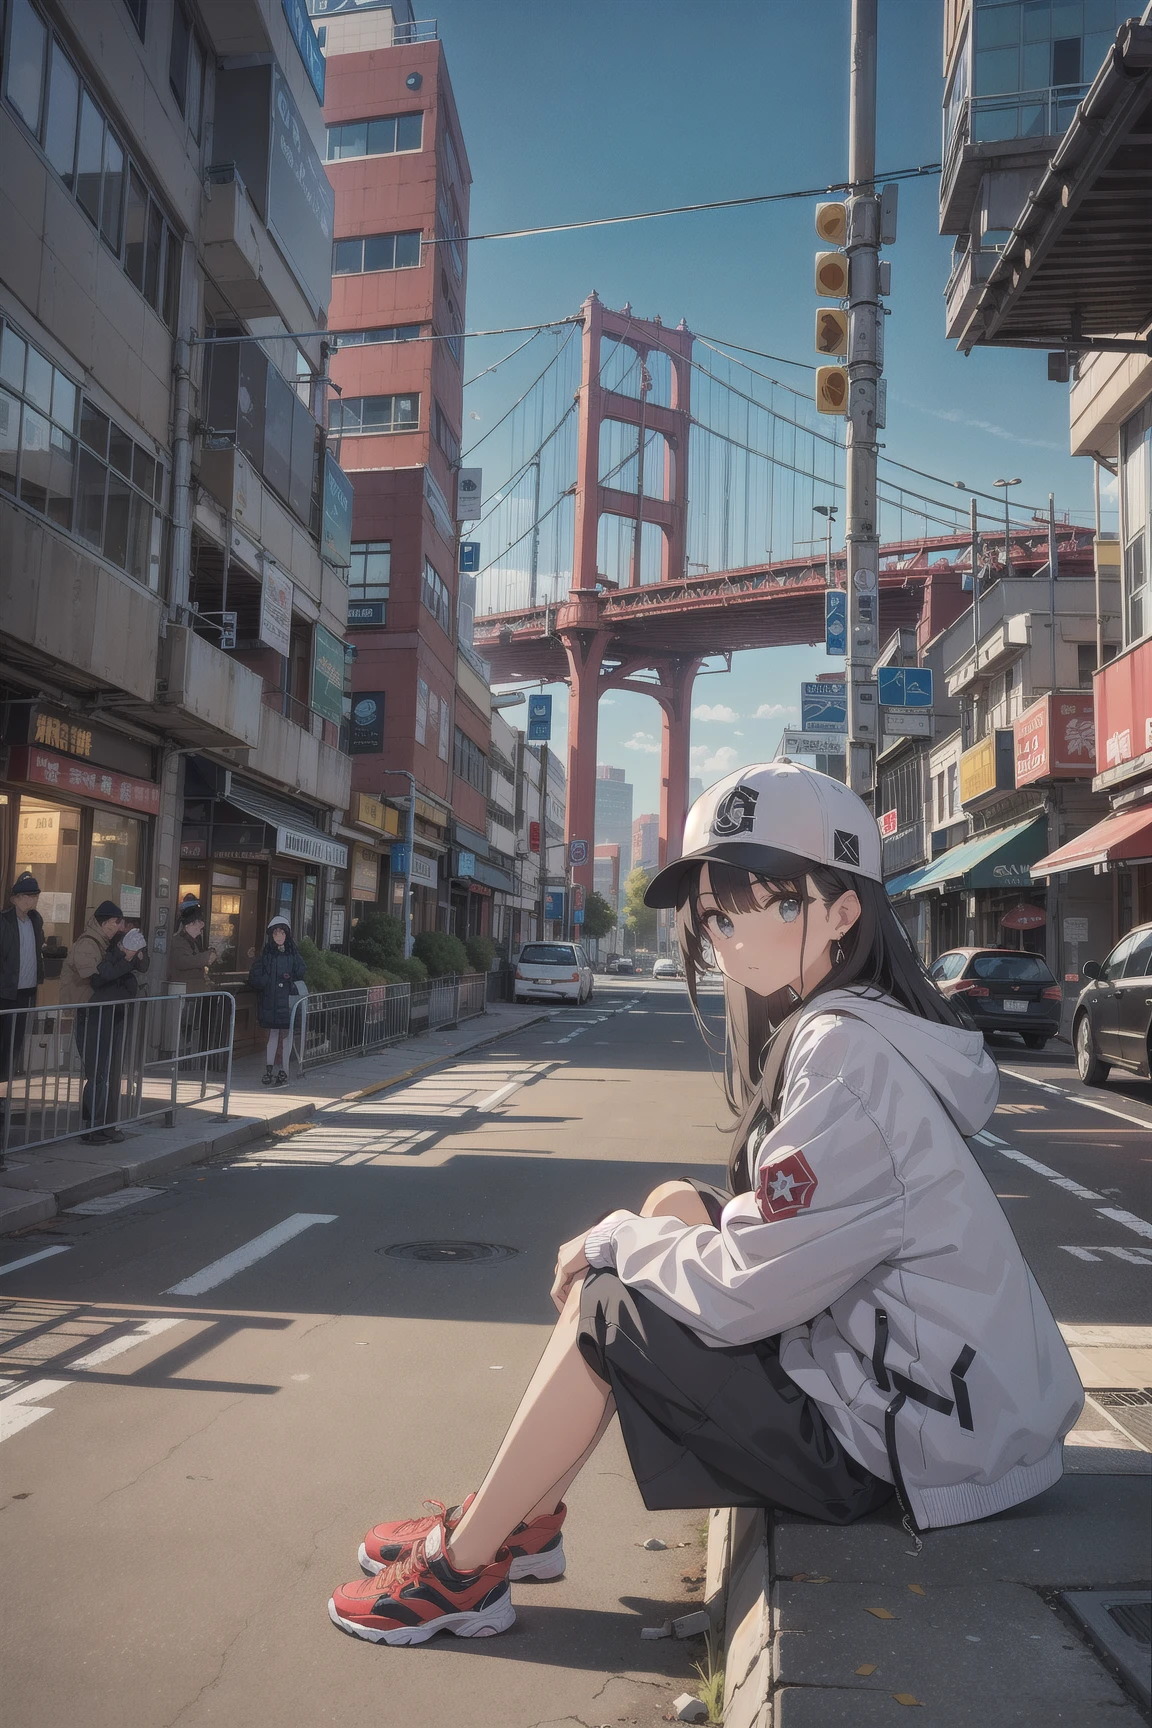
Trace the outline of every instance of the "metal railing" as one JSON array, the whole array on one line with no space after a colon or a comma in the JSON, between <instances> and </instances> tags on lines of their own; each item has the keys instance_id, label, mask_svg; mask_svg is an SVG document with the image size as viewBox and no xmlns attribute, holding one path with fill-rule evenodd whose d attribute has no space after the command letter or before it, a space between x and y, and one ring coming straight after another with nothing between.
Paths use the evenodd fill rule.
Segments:
<instances>
[{"instance_id":1,"label":"metal railing","mask_svg":"<svg viewBox=\"0 0 1152 1728\"><path fill-rule=\"evenodd\" d=\"M386 984L312 994L294 999L286 1043L289 1061L294 1058L300 1071L353 1055L365 1055L416 1034L453 1027L461 1021L487 1012L487 974L477 973L434 978L424 985Z\"/></svg>"},{"instance_id":2,"label":"metal railing","mask_svg":"<svg viewBox=\"0 0 1152 1728\"><path fill-rule=\"evenodd\" d=\"M117 1140L122 1124L161 1118L171 1127L177 1107L220 1097L222 1120L227 1120L235 1023L235 998L225 991L139 998L131 1001L58 1005L0 1010L0 1169L11 1151L28 1149L82 1134Z\"/></svg>"}]
</instances>

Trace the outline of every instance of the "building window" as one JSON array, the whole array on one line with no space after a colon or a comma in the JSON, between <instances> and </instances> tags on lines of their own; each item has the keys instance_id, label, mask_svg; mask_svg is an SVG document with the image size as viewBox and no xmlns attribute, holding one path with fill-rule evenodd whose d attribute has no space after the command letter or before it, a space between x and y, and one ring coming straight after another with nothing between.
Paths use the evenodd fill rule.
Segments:
<instances>
[{"instance_id":1,"label":"building window","mask_svg":"<svg viewBox=\"0 0 1152 1728\"><path fill-rule=\"evenodd\" d=\"M319 426L295 388L271 363L259 345L249 342L213 343L202 401L206 436L216 441L215 448L232 445L244 455L264 481L311 534L318 534L322 436ZM212 333L222 335L240 334L232 325L215 326Z\"/></svg>"},{"instance_id":2,"label":"building window","mask_svg":"<svg viewBox=\"0 0 1152 1728\"><path fill-rule=\"evenodd\" d=\"M181 0L173 0L169 68L169 84L181 113L185 114L192 33L191 24Z\"/></svg>"},{"instance_id":3,"label":"building window","mask_svg":"<svg viewBox=\"0 0 1152 1728\"><path fill-rule=\"evenodd\" d=\"M430 562L426 558L421 589L422 602L440 624L447 634L451 635L451 617L449 593L445 584Z\"/></svg>"},{"instance_id":4,"label":"building window","mask_svg":"<svg viewBox=\"0 0 1152 1728\"><path fill-rule=\"evenodd\" d=\"M947 814L950 819L956 819L961 815L959 797L959 787L958 764L953 762L947 766Z\"/></svg>"},{"instance_id":5,"label":"building window","mask_svg":"<svg viewBox=\"0 0 1152 1728\"><path fill-rule=\"evenodd\" d=\"M148 588L159 589L163 539L164 465L80 394L75 384L7 322L0 332L0 488L63 530L80 538L92 549Z\"/></svg>"},{"instance_id":6,"label":"building window","mask_svg":"<svg viewBox=\"0 0 1152 1728\"><path fill-rule=\"evenodd\" d=\"M460 457L460 440L438 402L434 398L432 408L432 429L435 440L452 465L458 465Z\"/></svg>"},{"instance_id":7,"label":"building window","mask_svg":"<svg viewBox=\"0 0 1152 1728\"><path fill-rule=\"evenodd\" d=\"M380 327L356 331L333 332L331 338L338 348L392 342L405 342L419 339L422 333L422 327L419 323L406 325Z\"/></svg>"},{"instance_id":8,"label":"building window","mask_svg":"<svg viewBox=\"0 0 1152 1728\"><path fill-rule=\"evenodd\" d=\"M418 267L421 261L421 232L417 230L337 240L334 246L333 275L356 274Z\"/></svg>"},{"instance_id":9,"label":"building window","mask_svg":"<svg viewBox=\"0 0 1152 1728\"><path fill-rule=\"evenodd\" d=\"M1152 400L1121 427L1121 531L1123 547L1124 609L1125 646L1139 641L1152 630L1152 561L1148 552L1152 544Z\"/></svg>"},{"instance_id":10,"label":"building window","mask_svg":"<svg viewBox=\"0 0 1152 1728\"><path fill-rule=\"evenodd\" d=\"M417 430L419 426L419 394L405 394L344 399L333 403L330 408L329 429L344 435L358 435Z\"/></svg>"},{"instance_id":11,"label":"building window","mask_svg":"<svg viewBox=\"0 0 1152 1728\"><path fill-rule=\"evenodd\" d=\"M446 241L456 277L461 279L463 272L463 257L461 244L463 233L451 195L446 189L441 189L437 199L437 231L439 239Z\"/></svg>"},{"instance_id":12,"label":"building window","mask_svg":"<svg viewBox=\"0 0 1152 1728\"><path fill-rule=\"evenodd\" d=\"M327 132L327 161L336 161L389 154L419 152L422 147L422 112L354 122L328 127Z\"/></svg>"},{"instance_id":13,"label":"building window","mask_svg":"<svg viewBox=\"0 0 1152 1728\"><path fill-rule=\"evenodd\" d=\"M487 797L488 789L488 763L483 751L458 726L454 733L454 753L453 764L455 774Z\"/></svg>"},{"instance_id":14,"label":"building window","mask_svg":"<svg viewBox=\"0 0 1152 1728\"><path fill-rule=\"evenodd\" d=\"M390 541L353 543L351 547L351 561L348 573L349 602L387 602L390 592ZM386 614L380 621L385 622Z\"/></svg>"},{"instance_id":15,"label":"building window","mask_svg":"<svg viewBox=\"0 0 1152 1728\"><path fill-rule=\"evenodd\" d=\"M145 38L147 7L147 0L124 0L124 3L139 36L142 42Z\"/></svg>"},{"instance_id":16,"label":"building window","mask_svg":"<svg viewBox=\"0 0 1152 1728\"><path fill-rule=\"evenodd\" d=\"M52 36L29 0L14 0L5 87L7 102L32 133L51 167L90 219L104 243L154 310L174 329L178 312L181 243L165 218L142 173L130 159L92 92L84 85L57 37Z\"/></svg>"},{"instance_id":17,"label":"building window","mask_svg":"<svg viewBox=\"0 0 1152 1728\"><path fill-rule=\"evenodd\" d=\"M416 706L415 735L416 742L422 745L426 744L428 714L430 693L429 688L425 681L418 678L416 694L417 695Z\"/></svg>"}]
</instances>

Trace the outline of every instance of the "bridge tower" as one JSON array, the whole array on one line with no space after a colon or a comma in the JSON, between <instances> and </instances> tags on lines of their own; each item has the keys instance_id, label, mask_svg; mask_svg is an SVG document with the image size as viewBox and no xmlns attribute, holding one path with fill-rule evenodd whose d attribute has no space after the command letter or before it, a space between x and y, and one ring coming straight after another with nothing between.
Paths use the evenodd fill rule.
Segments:
<instances>
[{"instance_id":1,"label":"bridge tower","mask_svg":"<svg viewBox=\"0 0 1152 1728\"><path fill-rule=\"evenodd\" d=\"M677 581L686 574L687 485L690 417L692 335L683 324L675 329L635 317L629 308L612 312L593 293L583 304L582 380L579 393L573 577L569 595L558 609L555 628L567 655L570 689L566 839L588 841L587 863L573 868L573 879L592 889L598 699L609 688L635 689L655 698L662 708L660 862L678 855L687 805L691 685L700 661L655 650L634 661L604 664L610 637L602 616L605 579L598 566L600 522L607 515L634 522L633 549L627 587L641 586L641 550L644 524L654 524L662 533L661 582ZM601 426L612 421L637 428L637 489L632 492L601 483ZM601 384L604 339L625 344L639 355L640 387L634 397ZM644 491L644 448L650 433L664 441L663 496L650 495ZM655 350L669 356L672 388L668 405L652 401L648 356ZM631 681L636 672L655 670L658 683Z\"/></svg>"}]
</instances>

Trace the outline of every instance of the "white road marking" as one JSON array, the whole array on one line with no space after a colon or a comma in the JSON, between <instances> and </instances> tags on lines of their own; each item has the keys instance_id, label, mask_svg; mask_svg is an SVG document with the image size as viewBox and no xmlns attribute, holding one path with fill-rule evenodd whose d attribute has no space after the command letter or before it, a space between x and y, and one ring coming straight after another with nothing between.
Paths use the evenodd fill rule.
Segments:
<instances>
[{"instance_id":1,"label":"white road marking","mask_svg":"<svg viewBox=\"0 0 1152 1728\"><path fill-rule=\"evenodd\" d=\"M506 1084L472 1107L478 1112L487 1112L493 1110L503 1103L525 1084L531 1076L525 1075Z\"/></svg>"},{"instance_id":2,"label":"white road marking","mask_svg":"<svg viewBox=\"0 0 1152 1728\"><path fill-rule=\"evenodd\" d=\"M68 1209L67 1216L98 1216L113 1212L146 1199L160 1195L165 1190L149 1187L127 1187L116 1192L87 1201Z\"/></svg>"},{"instance_id":3,"label":"white road marking","mask_svg":"<svg viewBox=\"0 0 1152 1728\"><path fill-rule=\"evenodd\" d=\"M215 1288L257 1262L313 1225L337 1221L337 1215L297 1213L162 1293L180 1295L199 1295Z\"/></svg>"},{"instance_id":4,"label":"white road marking","mask_svg":"<svg viewBox=\"0 0 1152 1728\"><path fill-rule=\"evenodd\" d=\"M78 1383L72 1380L40 1379L20 1385L10 1379L0 1379L0 1443L51 1412L54 1406L46 1406L40 1401ZM154 1337L185 1323L180 1316L149 1319L138 1323L131 1333L115 1338L69 1364L69 1371L95 1369Z\"/></svg>"},{"instance_id":5,"label":"white road marking","mask_svg":"<svg viewBox=\"0 0 1152 1728\"><path fill-rule=\"evenodd\" d=\"M0 1276L28 1266L47 1258L69 1251L69 1246L59 1245L44 1249L7 1264L0 1266Z\"/></svg>"},{"instance_id":6,"label":"white road marking","mask_svg":"<svg viewBox=\"0 0 1152 1728\"><path fill-rule=\"evenodd\" d=\"M1029 1169L1063 1190L1077 1197L1093 1201L1103 1201L1103 1195L1082 1185L1023 1153L1002 1143L994 1148L1000 1155ZM1097 1214L1152 1240L1152 1224L1124 1209L1105 1206L1096 1206Z\"/></svg>"},{"instance_id":7,"label":"white road marking","mask_svg":"<svg viewBox=\"0 0 1152 1728\"><path fill-rule=\"evenodd\" d=\"M133 1332L114 1339L68 1365L71 1370L86 1370L100 1367L144 1341L186 1323L180 1316L151 1319L141 1322Z\"/></svg>"},{"instance_id":8,"label":"white road marking","mask_svg":"<svg viewBox=\"0 0 1152 1728\"><path fill-rule=\"evenodd\" d=\"M1069 1101L1119 1118L1123 1120L1145 1128L1149 1127L1148 1119L1135 1116L1104 1103L1035 1079L1018 1071L1002 1068L1001 1072L1028 1084L1057 1095Z\"/></svg>"},{"instance_id":9,"label":"white road marking","mask_svg":"<svg viewBox=\"0 0 1152 1728\"><path fill-rule=\"evenodd\" d=\"M1145 1249L1125 1246L1095 1245L1091 1248L1080 1246L1061 1245L1062 1249L1075 1257L1084 1261L1099 1263L1101 1255L1108 1255L1128 1263L1143 1266L1152 1265L1152 1248Z\"/></svg>"},{"instance_id":10,"label":"white road marking","mask_svg":"<svg viewBox=\"0 0 1152 1728\"><path fill-rule=\"evenodd\" d=\"M46 1379L28 1383L0 1398L0 1443L51 1412L51 1407L35 1406L35 1401L63 1390L70 1382Z\"/></svg>"}]
</instances>

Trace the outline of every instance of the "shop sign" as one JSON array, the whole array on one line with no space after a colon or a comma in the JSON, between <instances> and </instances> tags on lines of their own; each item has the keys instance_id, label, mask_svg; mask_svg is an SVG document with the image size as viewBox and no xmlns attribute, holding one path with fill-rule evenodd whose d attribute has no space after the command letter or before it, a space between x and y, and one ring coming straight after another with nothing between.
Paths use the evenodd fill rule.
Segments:
<instances>
[{"instance_id":1,"label":"shop sign","mask_svg":"<svg viewBox=\"0 0 1152 1728\"><path fill-rule=\"evenodd\" d=\"M1096 721L1096 773L1115 780L1129 777L1117 771L1130 764L1132 773L1142 771L1150 764L1144 760L1152 755L1152 637L1118 656L1094 676L1094 690Z\"/></svg>"},{"instance_id":2,"label":"shop sign","mask_svg":"<svg viewBox=\"0 0 1152 1728\"><path fill-rule=\"evenodd\" d=\"M344 645L329 630L317 624L315 634L311 705L314 711L338 724L343 717L344 668L345 664Z\"/></svg>"},{"instance_id":3,"label":"shop sign","mask_svg":"<svg viewBox=\"0 0 1152 1728\"><path fill-rule=\"evenodd\" d=\"M960 803L966 806L995 793L1015 789L1014 744L1012 731L1005 729L990 733L960 756Z\"/></svg>"},{"instance_id":4,"label":"shop sign","mask_svg":"<svg viewBox=\"0 0 1152 1728\"><path fill-rule=\"evenodd\" d=\"M275 569L266 564L263 574L259 640L286 658L290 651L291 620L293 593L292 582Z\"/></svg>"},{"instance_id":5,"label":"shop sign","mask_svg":"<svg viewBox=\"0 0 1152 1728\"><path fill-rule=\"evenodd\" d=\"M360 627L384 624L385 618L385 601L348 602L346 623L348 627Z\"/></svg>"},{"instance_id":6,"label":"shop sign","mask_svg":"<svg viewBox=\"0 0 1152 1728\"><path fill-rule=\"evenodd\" d=\"M436 887L438 879L437 859L418 853L414 851L411 862L411 879L415 882L419 882L427 886Z\"/></svg>"},{"instance_id":7,"label":"shop sign","mask_svg":"<svg viewBox=\"0 0 1152 1728\"><path fill-rule=\"evenodd\" d=\"M353 755L381 753L383 746L385 703L385 692L358 692L352 699L349 740L349 753Z\"/></svg>"},{"instance_id":8,"label":"shop sign","mask_svg":"<svg viewBox=\"0 0 1152 1728\"><path fill-rule=\"evenodd\" d=\"M462 850L457 853L457 876L461 878L473 878L476 873L476 855L471 852Z\"/></svg>"},{"instance_id":9,"label":"shop sign","mask_svg":"<svg viewBox=\"0 0 1152 1728\"><path fill-rule=\"evenodd\" d=\"M477 520L481 514L481 502L483 487L483 470L477 467L459 468L457 484L457 520L461 522Z\"/></svg>"},{"instance_id":10,"label":"shop sign","mask_svg":"<svg viewBox=\"0 0 1152 1728\"><path fill-rule=\"evenodd\" d=\"M346 846L317 832L297 830L281 826L276 828L276 851L278 855L300 859L345 870L348 863L348 850Z\"/></svg>"},{"instance_id":11,"label":"shop sign","mask_svg":"<svg viewBox=\"0 0 1152 1728\"><path fill-rule=\"evenodd\" d=\"M293 38L318 101L323 107L325 91L325 57L309 15L305 0L283 0L283 9Z\"/></svg>"},{"instance_id":12,"label":"shop sign","mask_svg":"<svg viewBox=\"0 0 1152 1728\"><path fill-rule=\"evenodd\" d=\"M331 565L346 568L350 566L353 498L352 482L329 453L325 457L321 550L323 559Z\"/></svg>"},{"instance_id":13,"label":"shop sign","mask_svg":"<svg viewBox=\"0 0 1152 1728\"><path fill-rule=\"evenodd\" d=\"M71 722L59 716L41 711L35 715L33 726L33 742L56 749L64 753L86 759L92 756L92 729Z\"/></svg>"},{"instance_id":14,"label":"shop sign","mask_svg":"<svg viewBox=\"0 0 1152 1728\"><path fill-rule=\"evenodd\" d=\"M157 815L160 805L160 789L157 785L64 757L52 751L29 746L13 751L13 778L77 795L90 797L122 809L149 815Z\"/></svg>"},{"instance_id":15,"label":"shop sign","mask_svg":"<svg viewBox=\"0 0 1152 1728\"><path fill-rule=\"evenodd\" d=\"M88 761L94 760L103 766L131 776L146 778L151 774L153 761L151 747L112 729L43 707L30 710L27 731L11 738L12 743L37 744Z\"/></svg>"},{"instance_id":16,"label":"shop sign","mask_svg":"<svg viewBox=\"0 0 1152 1728\"><path fill-rule=\"evenodd\" d=\"M887 838L896 834L898 826L898 813L894 808L883 813L877 820L881 836Z\"/></svg>"},{"instance_id":17,"label":"shop sign","mask_svg":"<svg viewBox=\"0 0 1152 1728\"><path fill-rule=\"evenodd\" d=\"M1095 748L1093 700L1091 692L1078 692L1045 694L1013 722L1016 787L1051 778L1091 778Z\"/></svg>"},{"instance_id":18,"label":"shop sign","mask_svg":"<svg viewBox=\"0 0 1152 1728\"><path fill-rule=\"evenodd\" d=\"M374 901L378 898L379 880L379 856L365 846L357 845L352 848L352 895L353 899Z\"/></svg>"},{"instance_id":19,"label":"shop sign","mask_svg":"<svg viewBox=\"0 0 1152 1728\"><path fill-rule=\"evenodd\" d=\"M55 864L58 859L59 835L59 811L30 811L21 813L19 820L19 838L16 856L22 864Z\"/></svg>"},{"instance_id":20,"label":"shop sign","mask_svg":"<svg viewBox=\"0 0 1152 1728\"><path fill-rule=\"evenodd\" d=\"M1042 927L1046 922L1046 911L1034 905L1020 904L1006 912L1000 920L1002 928L1013 930L1027 930Z\"/></svg>"},{"instance_id":21,"label":"shop sign","mask_svg":"<svg viewBox=\"0 0 1152 1728\"><path fill-rule=\"evenodd\" d=\"M379 799L365 793L359 793L356 820L360 825L369 826L383 833L399 834L399 820L398 813Z\"/></svg>"},{"instance_id":22,"label":"shop sign","mask_svg":"<svg viewBox=\"0 0 1152 1728\"><path fill-rule=\"evenodd\" d=\"M562 921L564 917L564 890L560 889L546 890L544 915L545 921Z\"/></svg>"}]
</instances>

